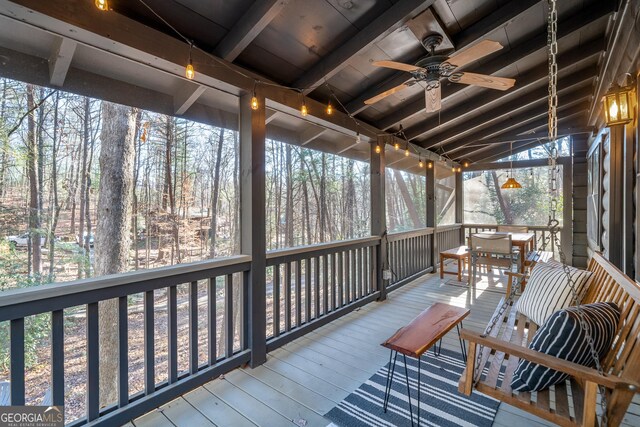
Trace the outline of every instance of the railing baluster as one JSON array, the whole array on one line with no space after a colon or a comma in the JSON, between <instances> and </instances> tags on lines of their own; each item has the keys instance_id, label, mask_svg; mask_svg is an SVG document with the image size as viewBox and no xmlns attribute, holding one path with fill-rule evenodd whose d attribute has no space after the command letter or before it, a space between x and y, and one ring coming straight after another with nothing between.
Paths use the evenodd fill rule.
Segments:
<instances>
[{"instance_id":1,"label":"railing baluster","mask_svg":"<svg viewBox=\"0 0 640 427\"><path fill-rule=\"evenodd\" d=\"M331 261L331 311L335 310L338 306L337 293L338 284L337 267L337 253L333 253L335 254L330 255Z\"/></svg>"},{"instance_id":2,"label":"railing baluster","mask_svg":"<svg viewBox=\"0 0 640 427\"><path fill-rule=\"evenodd\" d=\"M314 285L314 315L316 319L320 317L319 312L320 314L320 257L316 257L314 260L314 278L315 276Z\"/></svg>"},{"instance_id":3,"label":"railing baluster","mask_svg":"<svg viewBox=\"0 0 640 427\"><path fill-rule=\"evenodd\" d=\"M232 357L234 344L233 303L233 274L229 274L225 276L225 324L226 332L225 330L226 344L226 357L228 358Z\"/></svg>"},{"instance_id":4,"label":"railing baluster","mask_svg":"<svg viewBox=\"0 0 640 427\"><path fill-rule=\"evenodd\" d=\"M369 248L369 255L372 262L372 268L370 269L371 291L372 292L379 290L379 285L377 282L377 272L378 268L377 263L376 249L374 245Z\"/></svg>"},{"instance_id":5,"label":"railing baluster","mask_svg":"<svg viewBox=\"0 0 640 427\"><path fill-rule=\"evenodd\" d=\"M278 264L273 266L273 329L274 327L273 333L274 337L280 336L280 310L281 306L280 295L280 264Z\"/></svg>"},{"instance_id":6,"label":"railing baluster","mask_svg":"<svg viewBox=\"0 0 640 427\"><path fill-rule=\"evenodd\" d=\"M119 360L118 369L118 406L121 408L125 406L129 403L128 390L128 358L129 354L128 343L128 300L127 296L122 296L118 298L118 356ZM64 390L61 391L64 395Z\"/></svg>"},{"instance_id":7,"label":"railing baluster","mask_svg":"<svg viewBox=\"0 0 640 427\"><path fill-rule=\"evenodd\" d=\"M363 253L361 248L357 249L358 255L358 271L359 279L358 283L359 289L359 296L360 298L364 296L364 288L363 261Z\"/></svg>"},{"instance_id":8,"label":"railing baluster","mask_svg":"<svg viewBox=\"0 0 640 427\"><path fill-rule=\"evenodd\" d=\"M305 322L308 323L311 318L311 259L307 258L305 261Z\"/></svg>"},{"instance_id":9,"label":"railing baluster","mask_svg":"<svg viewBox=\"0 0 640 427\"><path fill-rule=\"evenodd\" d=\"M99 315L98 302L87 304L87 327L86 331L87 335L87 400L86 406L87 418L90 421L97 419L99 415L99 322Z\"/></svg>"},{"instance_id":10,"label":"railing baluster","mask_svg":"<svg viewBox=\"0 0 640 427\"><path fill-rule=\"evenodd\" d=\"M329 303L328 294L328 279L329 281L328 272L328 258L326 255L322 257L323 263L323 315L326 315L328 312Z\"/></svg>"},{"instance_id":11,"label":"railing baluster","mask_svg":"<svg viewBox=\"0 0 640 427\"><path fill-rule=\"evenodd\" d=\"M210 366L216 363L217 359L217 304L217 295L216 286L217 278L209 278L207 282L207 296L208 300L207 321L208 351L208 363Z\"/></svg>"},{"instance_id":12,"label":"railing baluster","mask_svg":"<svg viewBox=\"0 0 640 427\"><path fill-rule=\"evenodd\" d=\"M190 359L190 370L191 374L195 374L198 370L198 282L193 280L190 284L189 293L189 311L190 309L189 318L189 337Z\"/></svg>"},{"instance_id":13,"label":"railing baluster","mask_svg":"<svg viewBox=\"0 0 640 427\"><path fill-rule=\"evenodd\" d=\"M227 358L233 356L233 284L233 275L227 274L224 278L224 293L225 295L224 300L225 304L224 311L224 322L226 343L225 344L225 354Z\"/></svg>"},{"instance_id":14,"label":"railing baluster","mask_svg":"<svg viewBox=\"0 0 640 427\"><path fill-rule=\"evenodd\" d=\"M357 263L357 250L350 250L351 254L350 258L351 268L351 302L352 302L358 299L358 292L357 294L358 286Z\"/></svg>"},{"instance_id":15,"label":"railing baluster","mask_svg":"<svg viewBox=\"0 0 640 427\"><path fill-rule=\"evenodd\" d=\"M296 263L296 280L295 284L296 302L296 326L300 327L301 324L302 314L301 285L302 274L301 269L302 264L299 259Z\"/></svg>"},{"instance_id":16,"label":"railing baluster","mask_svg":"<svg viewBox=\"0 0 640 427\"><path fill-rule=\"evenodd\" d=\"M52 317L52 330L51 347L52 359L51 363L52 385L52 399L53 405L59 406L64 404L64 354L64 314L63 310L56 310L51 313Z\"/></svg>"},{"instance_id":17,"label":"railing baluster","mask_svg":"<svg viewBox=\"0 0 640 427\"><path fill-rule=\"evenodd\" d=\"M344 305L344 252L340 251L338 254L338 306L341 307Z\"/></svg>"},{"instance_id":18,"label":"railing baluster","mask_svg":"<svg viewBox=\"0 0 640 427\"><path fill-rule=\"evenodd\" d=\"M285 293L284 307L285 325L285 331L289 331L291 328L291 324L292 312L291 307L292 303L291 286L291 263L286 261L285 266L285 275L284 279Z\"/></svg>"},{"instance_id":19,"label":"railing baluster","mask_svg":"<svg viewBox=\"0 0 640 427\"><path fill-rule=\"evenodd\" d=\"M170 385L176 382L178 377L178 362L177 317L177 288L175 285L168 288L167 312L168 324L168 381ZM213 359L215 362L216 355L214 352Z\"/></svg>"},{"instance_id":20,"label":"railing baluster","mask_svg":"<svg viewBox=\"0 0 640 427\"><path fill-rule=\"evenodd\" d=\"M146 291L144 295L144 344L145 350L144 354L145 378L145 394L150 395L155 389L155 375L154 328L154 291Z\"/></svg>"},{"instance_id":21,"label":"railing baluster","mask_svg":"<svg viewBox=\"0 0 640 427\"><path fill-rule=\"evenodd\" d=\"M10 386L11 390L11 405L16 406L21 406L25 404L25 372L24 327L24 318L10 320L10 374L11 382Z\"/></svg>"}]
</instances>

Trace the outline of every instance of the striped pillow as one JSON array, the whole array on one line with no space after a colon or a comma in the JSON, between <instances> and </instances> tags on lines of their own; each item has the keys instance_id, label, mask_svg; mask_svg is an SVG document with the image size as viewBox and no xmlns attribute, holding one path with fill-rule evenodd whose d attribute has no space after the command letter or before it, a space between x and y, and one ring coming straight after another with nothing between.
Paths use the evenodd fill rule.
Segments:
<instances>
[{"instance_id":1,"label":"striped pillow","mask_svg":"<svg viewBox=\"0 0 640 427\"><path fill-rule=\"evenodd\" d=\"M586 332L581 328L578 307L573 306L556 312L549 319L537 332L528 348L572 362L591 367L595 366ZM594 343L595 349L601 360L610 348L615 337L620 315L620 311L617 305L611 302L601 302L580 306ZM568 378L567 374L522 359L514 372L511 385L513 391L539 391L561 382Z\"/></svg>"},{"instance_id":2,"label":"striped pillow","mask_svg":"<svg viewBox=\"0 0 640 427\"><path fill-rule=\"evenodd\" d=\"M556 311L572 305L573 295L565 269L547 265L543 263L537 263L532 271L526 287L516 305L516 309L538 325L542 325ZM593 273L568 266L573 286L580 298L586 283Z\"/></svg>"}]
</instances>

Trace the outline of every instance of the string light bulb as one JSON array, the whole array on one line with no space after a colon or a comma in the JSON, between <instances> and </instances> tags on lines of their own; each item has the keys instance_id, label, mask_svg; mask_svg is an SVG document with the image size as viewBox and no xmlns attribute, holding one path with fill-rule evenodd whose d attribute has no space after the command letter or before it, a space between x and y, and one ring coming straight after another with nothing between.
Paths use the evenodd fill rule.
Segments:
<instances>
[{"instance_id":1,"label":"string light bulb","mask_svg":"<svg viewBox=\"0 0 640 427\"><path fill-rule=\"evenodd\" d=\"M424 163L422 159L420 157L419 162L419 167L422 168L424 167Z\"/></svg>"},{"instance_id":2,"label":"string light bulb","mask_svg":"<svg viewBox=\"0 0 640 427\"><path fill-rule=\"evenodd\" d=\"M326 114L328 115L332 115L333 113L333 108L330 101L329 100L326 110Z\"/></svg>"},{"instance_id":3,"label":"string light bulb","mask_svg":"<svg viewBox=\"0 0 640 427\"><path fill-rule=\"evenodd\" d=\"M300 110L302 117L307 116L308 112L307 106L306 105L303 100L303 103Z\"/></svg>"},{"instance_id":4,"label":"string light bulb","mask_svg":"<svg viewBox=\"0 0 640 427\"><path fill-rule=\"evenodd\" d=\"M459 174L462 170L462 169L459 165L456 170Z\"/></svg>"},{"instance_id":5,"label":"string light bulb","mask_svg":"<svg viewBox=\"0 0 640 427\"><path fill-rule=\"evenodd\" d=\"M375 152L378 154L382 153L381 152L381 148L379 144L376 144L375 148Z\"/></svg>"},{"instance_id":6,"label":"string light bulb","mask_svg":"<svg viewBox=\"0 0 640 427\"><path fill-rule=\"evenodd\" d=\"M195 72L192 61L192 49L193 45L191 42L189 45L189 60L188 64L185 69L185 75L187 79L192 80L195 78Z\"/></svg>"},{"instance_id":7,"label":"string light bulb","mask_svg":"<svg viewBox=\"0 0 640 427\"><path fill-rule=\"evenodd\" d=\"M464 161L463 166L466 168L468 168L470 164L470 162L468 161Z\"/></svg>"},{"instance_id":8,"label":"string light bulb","mask_svg":"<svg viewBox=\"0 0 640 427\"><path fill-rule=\"evenodd\" d=\"M410 154L408 146L408 144L405 149L405 157L408 157Z\"/></svg>"},{"instance_id":9,"label":"string light bulb","mask_svg":"<svg viewBox=\"0 0 640 427\"><path fill-rule=\"evenodd\" d=\"M399 142L396 141L394 144L394 146L395 150L399 150L400 146Z\"/></svg>"},{"instance_id":10,"label":"string light bulb","mask_svg":"<svg viewBox=\"0 0 640 427\"><path fill-rule=\"evenodd\" d=\"M259 107L259 103L257 98L254 92L253 98L252 96L250 105L252 110L257 110Z\"/></svg>"},{"instance_id":11,"label":"string light bulb","mask_svg":"<svg viewBox=\"0 0 640 427\"><path fill-rule=\"evenodd\" d=\"M108 11L109 9L109 5L107 0L95 0L95 4L96 8L102 11Z\"/></svg>"},{"instance_id":12,"label":"string light bulb","mask_svg":"<svg viewBox=\"0 0 640 427\"><path fill-rule=\"evenodd\" d=\"M433 162L429 161L431 162L428 162L428 168L431 169L433 168Z\"/></svg>"},{"instance_id":13,"label":"string light bulb","mask_svg":"<svg viewBox=\"0 0 640 427\"><path fill-rule=\"evenodd\" d=\"M453 165L451 169L452 173L455 173L456 171L455 165L454 167Z\"/></svg>"}]
</instances>

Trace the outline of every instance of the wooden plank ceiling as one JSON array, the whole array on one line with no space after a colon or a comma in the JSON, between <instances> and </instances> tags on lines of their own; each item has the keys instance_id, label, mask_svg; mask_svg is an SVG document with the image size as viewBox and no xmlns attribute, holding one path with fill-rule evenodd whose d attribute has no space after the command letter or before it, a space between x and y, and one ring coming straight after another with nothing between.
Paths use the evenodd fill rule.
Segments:
<instances>
[{"instance_id":1,"label":"wooden plank ceiling","mask_svg":"<svg viewBox=\"0 0 640 427\"><path fill-rule=\"evenodd\" d=\"M402 126L413 143L456 160L486 161L504 156L513 142L515 152L540 144L546 133L547 89L546 18L548 1L532 0L329 0L207 0L144 0L147 4L198 45L229 61L281 84L302 89L309 97L326 104L334 92L349 114L380 129L395 133ZM617 2L594 0L564 0L559 2L559 134L587 133L591 130L587 125L587 112L593 100L595 83L609 35L607 31ZM485 39L502 43L502 49L465 66L460 70L516 79L516 85L507 92L454 83L441 78L442 106L439 112L425 113L424 87L419 84L412 85L372 105L363 104L366 99L405 82L411 77L408 73L372 66L374 60L390 60L413 64L427 53L407 24L417 16L423 33L438 32L444 38L442 53L449 54L470 48ZM175 35L138 0L111 0L114 11L171 35ZM309 141L317 138L321 131L307 133Z\"/></svg>"}]
</instances>

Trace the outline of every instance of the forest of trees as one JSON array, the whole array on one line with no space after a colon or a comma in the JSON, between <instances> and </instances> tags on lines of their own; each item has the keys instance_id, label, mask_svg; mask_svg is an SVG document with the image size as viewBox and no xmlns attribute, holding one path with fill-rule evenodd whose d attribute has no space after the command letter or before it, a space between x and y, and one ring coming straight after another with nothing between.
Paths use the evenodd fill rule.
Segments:
<instances>
[{"instance_id":1,"label":"forest of trees","mask_svg":"<svg viewBox=\"0 0 640 427\"><path fill-rule=\"evenodd\" d=\"M191 262L239 253L239 147L238 132L11 80L0 78L0 290L94 277L114 273ZM369 164L268 139L266 153L266 188L267 246L269 250L366 236L370 234L370 181ZM387 168L387 215L390 232L425 227L425 178ZM50 328L50 316L40 315L26 319L25 349L28 367L43 366L29 372L28 381L37 395L28 397L37 403L47 387L47 344ZM104 301L100 307L101 360L101 381L116 369L107 362L117 359L108 353L117 339L114 301ZM84 307L77 307L65 313L71 360L82 359ZM80 416L83 404L82 371L77 363L68 372L68 415ZM8 323L0 324L0 379L8 376ZM109 384L100 384L105 401L114 400ZM141 382L142 370L131 370L132 386ZM141 296L131 297L130 309L138 313ZM131 354L141 350L141 342L132 341ZM156 304L163 305L167 295L158 293ZM188 290L179 293L186 298Z\"/></svg>"}]
</instances>

